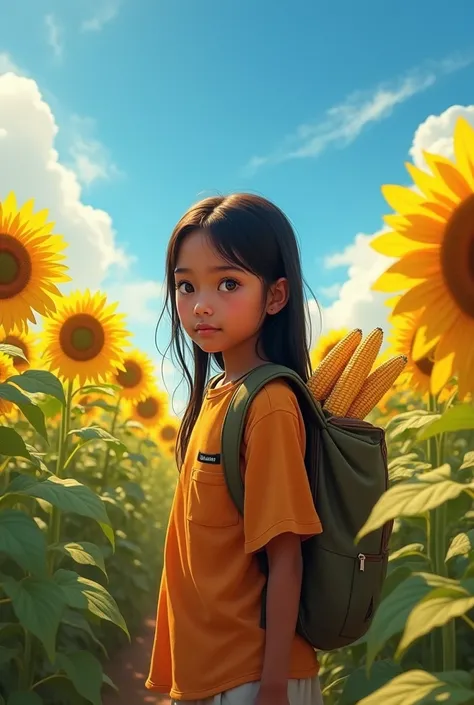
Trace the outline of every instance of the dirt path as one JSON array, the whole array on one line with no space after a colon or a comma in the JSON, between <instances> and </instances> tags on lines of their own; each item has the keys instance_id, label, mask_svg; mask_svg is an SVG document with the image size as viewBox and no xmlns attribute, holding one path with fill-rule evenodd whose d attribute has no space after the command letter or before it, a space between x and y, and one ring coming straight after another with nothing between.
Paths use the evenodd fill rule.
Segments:
<instances>
[{"instance_id":1,"label":"dirt path","mask_svg":"<svg viewBox=\"0 0 474 705\"><path fill-rule=\"evenodd\" d=\"M119 694L108 687L107 694L103 699L103 705L169 705L170 700L145 689L144 684L147 674L153 639L154 623L153 619L146 619L142 633L133 638L131 644L116 656L106 671L110 677L119 689Z\"/></svg>"}]
</instances>

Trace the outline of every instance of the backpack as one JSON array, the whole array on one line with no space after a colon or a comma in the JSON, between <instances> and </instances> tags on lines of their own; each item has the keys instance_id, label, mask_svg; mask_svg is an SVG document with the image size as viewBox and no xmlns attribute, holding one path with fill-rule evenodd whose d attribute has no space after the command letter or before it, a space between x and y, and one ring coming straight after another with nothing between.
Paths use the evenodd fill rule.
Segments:
<instances>
[{"instance_id":1,"label":"backpack","mask_svg":"<svg viewBox=\"0 0 474 705\"><path fill-rule=\"evenodd\" d=\"M317 650L330 651L350 645L362 637L368 630L380 601L388 564L388 544L393 526L392 521L361 539L359 545L355 546L355 538L375 504L388 487L387 453L384 430L359 419L332 416L322 409L298 374L284 366L268 363L256 368L246 375L234 393L224 420L222 432L222 463L228 491L239 513L243 516L245 490L240 468L240 451L247 412L254 397L270 381L283 377L296 394L305 423L306 433L305 465L316 510L322 522L323 532L302 542L303 572L301 593L296 631ZM266 551L256 553L261 570L268 578L268 564ZM261 627L265 628L266 581L262 596Z\"/></svg>"}]
</instances>

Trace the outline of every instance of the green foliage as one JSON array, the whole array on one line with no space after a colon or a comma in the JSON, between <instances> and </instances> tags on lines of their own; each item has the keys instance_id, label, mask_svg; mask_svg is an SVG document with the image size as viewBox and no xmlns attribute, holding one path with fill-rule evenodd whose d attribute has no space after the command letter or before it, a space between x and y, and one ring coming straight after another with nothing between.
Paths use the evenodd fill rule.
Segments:
<instances>
[{"instance_id":1,"label":"green foliage","mask_svg":"<svg viewBox=\"0 0 474 705\"><path fill-rule=\"evenodd\" d=\"M390 520L394 520L388 568L381 602L367 634L356 644L334 653L321 655L321 676L325 705L397 705L474 704L474 653L472 649L474 624L474 431L474 406L467 404L447 405L442 414L432 403L429 410L424 410L419 399L414 400L416 408L406 410L393 399L390 406L398 412L386 425L382 416L374 416L373 423L386 426L388 446L390 487L374 508L359 534L359 539Z\"/></svg>"},{"instance_id":2,"label":"green foliage","mask_svg":"<svg viewBox=\"0 0 474 705\"><path fill-rule=\"evenodd\" d=\"M29 370L0 383L0 397L14 404L19 414L0 426L0 705L44 705L101 704L105 688L115 688L105 671L115 650L120 648L155 608L157 585L160 575L163 542L175 478L172 458L163 458L158 447L144 436L143 429L122 424L119 431L109 431L117 406L117 387L113 385L90 385L69 395L55 376L45 371ZM88 393L103 395L107 401L96 400L82 407L75 402ZM0 346L6 354L24 356L11 346ZM87 424L89 409L94 409L94 425ZM107 456L107 482L103 482ZM62 412L64 425L56 421Z\"/></svg>"}]
</instances>

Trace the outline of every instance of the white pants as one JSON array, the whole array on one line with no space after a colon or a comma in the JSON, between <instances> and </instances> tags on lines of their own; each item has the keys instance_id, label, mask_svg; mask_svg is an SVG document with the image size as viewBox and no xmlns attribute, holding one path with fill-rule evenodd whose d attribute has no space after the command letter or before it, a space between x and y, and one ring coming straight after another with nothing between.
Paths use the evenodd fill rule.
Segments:
<instances>
[{"instance_id":1,"label":"white pants","mask_svg":"<svg viewBox=\"0 0 474 705\"><path fill-rule=\"evenodd\" d=\"M204 699L188 701L181 701L171 700L172 705L215 705L254 705L260 686L259 680L241 685L216 695ZM323 700L318 676L306 679L292 679L288 681L288 696L290 705L323 705Z\"/></svg>"}]
</instances>

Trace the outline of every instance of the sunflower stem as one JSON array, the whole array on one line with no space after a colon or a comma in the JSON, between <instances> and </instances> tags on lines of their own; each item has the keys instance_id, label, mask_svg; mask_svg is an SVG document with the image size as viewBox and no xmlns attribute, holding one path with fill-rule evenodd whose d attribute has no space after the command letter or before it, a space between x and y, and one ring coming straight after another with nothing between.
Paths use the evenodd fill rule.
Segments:
<instances>
[{"instance_id":1,"label":"sunflower stem","mask_svg":"<svg viewBox=\"0 0 474 705\"><path fill-rule=\"evenodd\" d=\"M32 636L31 632L25 629L24 634L23 664L19 674L19 690L28 691L30 688L33 680L34 672L33 636Z\"/></svg>"},{"instance_id":2,"label":"sunflower stem","mask_svg":"<svg viewBox=\"0 0 474 705\"><path fill-rule=\"evenodd\" d=\"M433 572L443 577L447 577L448 573L445 558L447 547L447 505L444 503L435 509L429 512L429 526L428 537L429 555ZM451 622L439 629L431 633L432 652L433 658L433 671L450 671L456 669L456 652L455 621L451 619ZM433 467L440 467L444 461L445 439L443 434L440 438L435 437L428 440L428 460ZM437 412L438 408L436 398L430 394L428 405L430 411Z\"/></svg>"},{"instance_id":3,"label":"sunflower stem","mask_svg":"<svg viewBox=\"0 0 474 705\"><path fill-rule=\"evenodd\" d=\"M103 493L107 487L108 481L108 472L110 460L110 449L108 445L107 445L102 473L101 482L101 492ZM113 437L118 418L121 402L121 395L119 394L116 406L113 415L110 428L110 433Z\"/></svg>"},{"instance_id":4,"label":"sunflower stem","mask_svg":"<svg viewBox=\"0 0 474 705\"><path fill-rule=\"evenodd\" d=\"M61 478L64 470L67 451L72 395L72 384L70 381L67 388L66 403L62 409L60 425L58 437L58 447L56 471L57 478ZM49 529L49 545L55 545L60 541L61 521L61 512L58 508L53 506L51 511ZM56 558L56 552L50 551L48 557L48 565L51 575L54 571Z\"/></svg>"}]
</instances>

